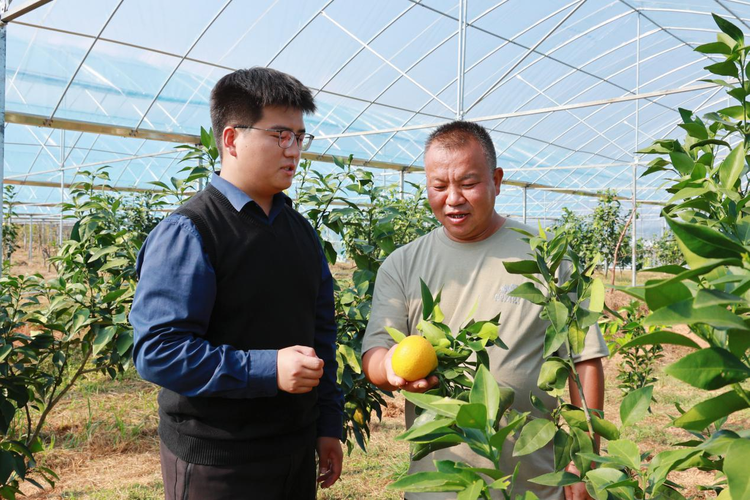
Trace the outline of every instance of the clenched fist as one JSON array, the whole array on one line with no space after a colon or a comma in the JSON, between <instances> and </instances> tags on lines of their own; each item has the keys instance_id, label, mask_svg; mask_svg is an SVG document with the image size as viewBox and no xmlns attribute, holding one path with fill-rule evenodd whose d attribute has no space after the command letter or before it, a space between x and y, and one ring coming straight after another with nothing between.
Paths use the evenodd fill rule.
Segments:
<instances>
[{"instance_id":1,"label":"clenched fist","mask_svg":"<svg viewBox=\"0 0 750 500\"><path fill-rule=\"evenodd\" d=\"M300 394L310 392L314 387L318 386L323 373L324 362L316 356L314 349L310 347L297 345L282 349L278 351L277 360L277 385L280 390L294 394Z\"/></svg>"}]
</instances>

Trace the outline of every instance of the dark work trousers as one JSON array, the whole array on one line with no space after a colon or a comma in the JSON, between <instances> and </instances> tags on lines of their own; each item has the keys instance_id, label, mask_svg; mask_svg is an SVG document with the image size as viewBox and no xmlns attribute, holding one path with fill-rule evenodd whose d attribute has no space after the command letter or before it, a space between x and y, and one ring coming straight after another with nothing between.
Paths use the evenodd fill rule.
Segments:
<instances>
[{"instance_id":1,"label":"dark work trousers","mask_svg":"<svg viewBox=\"0 0 750 500\"><path fill-rule=\"evenodd\" d=\"M177 457L161 443L160 448L162 473L166 500L314 500L316 496L316 468L314 447L309 447L288 456L269 458L239 465L225 466L210 466L187 463Z\"/></svg>"}]
</instances>

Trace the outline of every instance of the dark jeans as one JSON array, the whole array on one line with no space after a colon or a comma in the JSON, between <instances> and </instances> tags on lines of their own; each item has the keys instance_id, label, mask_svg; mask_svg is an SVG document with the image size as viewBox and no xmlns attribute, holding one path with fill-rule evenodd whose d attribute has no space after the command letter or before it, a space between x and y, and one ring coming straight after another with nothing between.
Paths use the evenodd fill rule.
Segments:
<instances>
[{"instance_id":1,"label":"dark jeans","mask_svg":"<svg viewBox=\"0 0 750 500\"><path fill-rule=\"evenodd\" d=\"M288 456L264 459L240 465L224 466L209 466L188 463L178 458L161 443L160 448L162 473L166 500L314 500L316 496L316 468L314 447L309 447Z\"/></svg>"}]
</instances>

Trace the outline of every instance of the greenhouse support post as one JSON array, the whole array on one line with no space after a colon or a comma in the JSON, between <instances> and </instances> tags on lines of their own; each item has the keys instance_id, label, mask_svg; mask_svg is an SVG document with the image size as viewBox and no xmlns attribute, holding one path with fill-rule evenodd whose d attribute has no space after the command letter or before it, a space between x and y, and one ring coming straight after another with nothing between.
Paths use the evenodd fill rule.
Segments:
<instances>
[{"instance_id":1,"label":"greenhouse support post","mask_svg":"<svg viewBox=\"0 0 750 500\"><path fill-rule=\"evenodd\" d=\"M28 259L29 263L31 262L33 253L33 222L31 217L29 217L28 228Z\"/></svg>"},{"instance_id":2,"label":"greenhouse support post","mask_svg":"<svg viewBox=\"0 0 750 500\"><path fill-rule=\"evenodd\" d=\"M58 244L61 248L63 239L63 204L65 200L64 195L64 188L65 190L64 181L65 155L65 130L61 130L60 153L60 174L61 178L60 181L60 218L58 232Z\"/></svg>"},{"instance_id":3,"label":"greenhouse support post","mask_svg":"<svg viewBox=\"0 0 750 500\"><path fill-rule=\"evenodd\" d=\"M526 224L527 222L527 187L522 187L523 193L523 223Z\"/></svg>"},{"instance_id":4,"label":"greenhouse support post","mask_svg":"<svg viewBox=\"0 0 750 500\"><path fill-rule=\"evenodd\" d=\"M459 0L458 5L459 10L458 31L458 54L457 58L458 62L457 75L457 95L456 120L463 120L464 116L464 83L465 65L466 43L466 22L467 6L468 0Z\"/></svg>"},{"instance_id":5,"label":"greenhouse support post","mask_svg":"<svg viewBox=\"0 0 750 500\"><path fill-rule=\"evenodd\" d=\"M637 167L638 159L637 154L639 141L640 111L640 102L637 98L635 101L636 108L635 113L635 144L632 171L632 208L633 212L632 223L632 239L631 247L632 252L631 259L631 285L636 286L637 270L637 204ZM636 96L640 91L640 57L641 15L639 12L636 19L636 27L637 31L636 42L636 85L635 90Z\"/></svg>"},{"instance_id":6,"label":"greenhouse support post","mask_svg":"<svg viewBox=\"0 0 750 500\"><path fill-rule=\"evenodd\" d=\"M2 76L0 79L0 277L2 277L3 262L2 231L3 226L4 188L3 184L4 174L5 116L5 81L6 57L7 25L0 21L0 71ZM7 5L3 5L4 10Z\"/></svg>"}]
</instances>

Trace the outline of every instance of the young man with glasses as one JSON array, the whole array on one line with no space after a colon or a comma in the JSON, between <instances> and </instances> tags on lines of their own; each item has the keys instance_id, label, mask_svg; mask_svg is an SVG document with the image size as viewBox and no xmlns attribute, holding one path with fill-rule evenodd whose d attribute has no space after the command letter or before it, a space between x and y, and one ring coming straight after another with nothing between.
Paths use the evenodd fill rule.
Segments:
<instances>
[{"instance_id":1,"label":"young man with glasses","mask_svg":"<svg viewBox=\"0 0 750 500\"><path fill-rule=\"evenodd\" d=\"M336 384L335 331L332 279L318 239L310 224L296 211L283 191L290 187L302 151L308 148L313 137L305 132L303 114L316 111L311 92L292 76L265 67L233 72L219 80L211 93L211 118L221 156L222 170L212 177L210 185L160 223L149 236L138 257L137 268L140 279L130 317L135 333L134 362L142 377L163 387L159 395L159 434L166 499L232 500L246 498L281 499L315 499L317 482L328 488L341 474L342 393ZM320 459L317 477L314 454Z\"/></svg>"}]
</instances>

